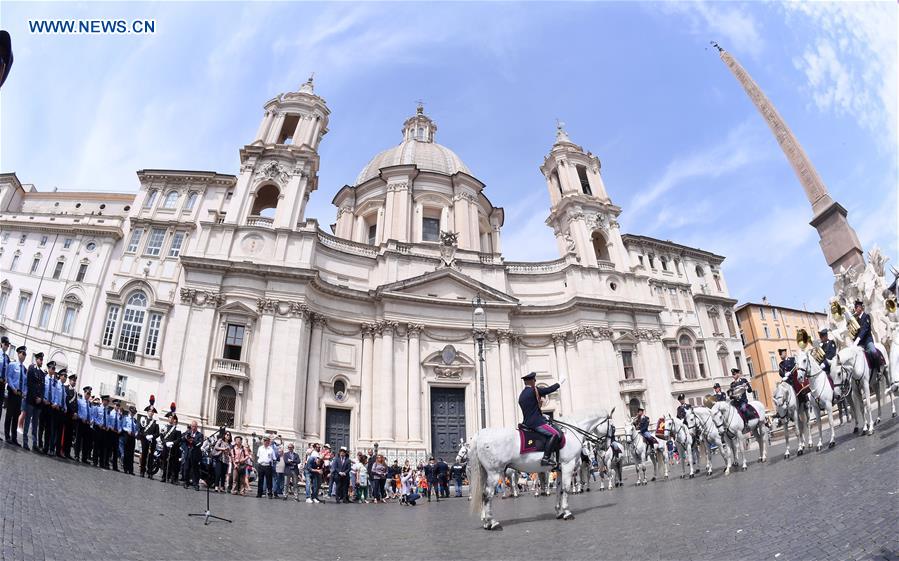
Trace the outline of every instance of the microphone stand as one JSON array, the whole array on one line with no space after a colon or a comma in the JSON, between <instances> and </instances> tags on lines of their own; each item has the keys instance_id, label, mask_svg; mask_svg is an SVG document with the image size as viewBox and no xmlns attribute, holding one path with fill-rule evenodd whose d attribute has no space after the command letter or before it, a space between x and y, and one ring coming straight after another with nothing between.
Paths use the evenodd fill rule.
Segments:
<instances>
[{"instance_id":1,"label":"microphone stand","mask_svg":"<svg viewBox=\"0 0 899 561\"><path fill-rule=\"evenodd\" d=\"M204 517L204 525L208 525L210 519L213 519L229 523L233 522L232 520L217 516L211 514L210 503L210 489L211 485L207 481L206 490L206 510L202 513L188 513L189 517ZM226 428L223 426L210 438L214 440L217 440L219 436L224 434Z\"/></svg>"}]
</instances>

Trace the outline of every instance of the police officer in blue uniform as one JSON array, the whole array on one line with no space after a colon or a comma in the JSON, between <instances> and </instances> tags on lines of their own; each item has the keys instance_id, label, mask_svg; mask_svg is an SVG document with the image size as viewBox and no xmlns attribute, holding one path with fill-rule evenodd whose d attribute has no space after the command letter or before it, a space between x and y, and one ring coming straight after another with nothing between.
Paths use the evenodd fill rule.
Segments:
<instances>
[{"instance_id":1,"label":"police officer in blue uniform","mask_svg":"<svg viewBox=\"0 0 899 561\"><path fill-rule=\"evenodd\" d=\"M13 358L9 356L11 344L10 340L5 336L0 337L0 338L0 416L2 416L3 406L4 404L6 371Z\"/></svg>"},{"instance_id":2,"label":"police officer in blue uniform","mask_svg":"<svg viewBox=\"0 0 899 561\"><path fill-rule=\"evenodd\" d=\"M824 371L830 376L831 361L835 358L837 351L836 342L829 339L829 333L827 327L819 331L819 340L821 348L824 354L824 359L821 364Z\"/></svg>"},{"instance_id":3,"label":"police officer in blue uniform","mask_svg":"<svg viewBox=\"0 0 899 561\"><path fill-rule=\"evenodd\" d=\"M720 383L715 382L714 387L714 398L716 402L725 401L727 400L727 395L722 391Z\"/></svg>"},{"instance_id":4,"label":"police officer in blue uniform","mask_svg":"<svg viewBox=\"0 0 899 561\"><path fill-rule=\"evenodd\" d=\"M540 402L541 398L558 390L560 386L559 382L542 388L536 388L536 372L531 372L522 377L526 387L521 391L518 401L523 417L522 425L547 437L544 449L544 455L540 463L544 466L552 466L556 465L551 456L560 442L561 436L557 429L552 426L543 414L540 408Z\"/></svg>"},{"instance_id":5,"label":"police officer in blue uniform","mask_svg":"<svg viewBox=\"0 0 899 561\"><path fill-rule=\"evenodd\" d=\"M6 442L18 446L20 445L17 437L18 421L21 411L23 401L27 396L27 369L25 362L27 355L27 349L24 345L16 348L17 360L7 365L6 376L7 391L6 398L6 415L4 419L4 432ZM23 437L23 440L27 442L27 437Z\"/></svg>"},{"instance_id":6,"label":"police officer in blue uniform","mask_svg":"<svg viewBox=\"0 0 899 561\"><path fill-rule=\"evenodd\" d=\"M777 350L780 359L779 366L779 374L782 380L786 379L792 383L790 378L796 366L794 357L787 356L787 349L783 348Z\"/></svg>"},{"instance_id":7,"label":"police officer in blue uniform","mask_svg":"<svg viewBox=\"0 0 899 561\"><path fill-rule=\"evenodd\" d=\"M65 370L62 369L56 373L56 378L51 381L51 389L49 393L49 404L46 406L49 410L49 419L50 427L46 437L49 441L44 443L45 448L47 455L60 455L62 434L65 420L66 404L65 381Z\"/></svg>"},{"instance_id":8,"label":"police officer in blue uniform","mask_svg":"<svg viewBox=\"0 0 899 561\"><path fill-rule=\"evenodd\" d=\"M92 389L90 386L85 386L82 390L83 394L77 399L77 434L75 444L75 459L80 461L84 464L90 464L93 448L93 435L92 420L93 422Z\"/></svg>"},{"instance_id":9,"label":"police officer in blue uniform","mask_svg":"<svg viewBox=\"0 0 899 561\"><path fill-rule=\"evenodd\" d=\"M102 395L99 400L94 398L92 404L92 427L94 439L93 446L93 465L102 469L108 469L108 463L106 453L108 438L108 431L106 430L108 413L107 406L109 399L109 395Z\"/></svg>"},{"instance_id":10,"label":"police officer in blue uniform","mask_svg":"<svg viewBox=\"0 0 899 561\"><path fill-rule=\"evenodd\" d=\"M62 432L63 432L62 445L60 452L60 456L66 459L72 459L71 453L75 440L77 421L78 402L77 401L78 397L76 389L77 377L75 373L68 375L68 384L64 387L66 407L64 417ZM67 369L63 368L60 374L66 375Z\"/></svg>"},{"instance_id":11,"label":"police officer in blue uniform","mask_svg":"<svg viewBox=\"0 0 899 561\"><path fill-rule=\"evenodd\" d=\"M877 370L880 366L880 354L877 350L874 343L873 338L870 315L864 311L864 303L860 300L856 300L854 304L854 314L859 325L859 329L854 344L863 348L868 359L869 365L872 370Z\"/></svg>"},{"instance_id":12,"label":"police officer in blue uniform","mask_svg":"<svg viewBox=\"0 0 899 561\"><path fill-rule=\"evenodd\" d=\"M679 403L676 413L676 417L681 420L686 420L687 411L691 409L691 405L687 404L685 401L685 393L680 393L677 398Z\"/></svg>"},{"instance_id":13,"label":"police officer in blue uniform","mask_svg":"<svg viewBox=\"0 0 899 561\"><path fill-rule=\"evenodd\" d=\"M733 378L729 391L733 405L738 409L743 416L745 421L758 417L753 407L748 407L748 394L751 390L751 386L747 379L740 375L740 368L732 368L731 371Z\"/></svg>"},{"instance_id":14,"label":"police officer in blue uniform","mask_svg":"<svg viewBox=\"0 0 899 561\"><path fill-rule=\"evenodd\" d=\"M640 406L637 411L637 415L634 419L633 424L637 431L646 441L651 447L659 443L649 430L649 425L650 419L645 413L644 407Z\"/></svg>"},{"instance_id":15,"label":"police officer in blue uniform","mask_svg":"<svg viewBox=\"0 0 899 561\"><path fill-rule=\"evenodd\" d=\"M45 373L43 369L43 361L44 355L41 351L33 355L34 363L28 367L24 403L25 414L23 430L23 449L29 450L27 435L30 427L32 436L31 441L31 446L35 451L39 451L38 442L38 435L39 421L43 403Z\"/></svg>"},{"instance_id":16,"label":"police officer in blue uniform","mask_svg":"<svg viewBox=\"0 0 899 561\"><path fill-rule=\"evenodd\" d=\"M50 360L46 364L47 371L44 373L43 384L42 402L39 415L38 434L38 440L39 450L46 455L49 449L55 408L53 406L52 397L53 389L56 383L57 374L55 361Z\"/></svg>"},{"instance_id":17,"label":"police officer in blue uniform","mask_svg":"<svg viewBox=\"0 0 899 561\"><path fill-rule=\"evenodd\" d=\"M120 400L113 400L114 407L111 409L107 418L107 429L109 432L109 456L111 460L112 470L118 472L118 461L121 456L120 442L122 421L123 421L123 413Z\"/></svg>"},{"instance_id":18,"label":"police officer in blue uniform","mask_svg":"<svg viewBox=\"0 0 899 561\"><path fill-rule=\"evenodd\" d=\"M132 404L122 418L121 431L121 442L122 462L123 472L127 474L134 475L134 457L136 438L138 431L138 423L135 416L137 411Z\"/></svg>"}]
</instances>

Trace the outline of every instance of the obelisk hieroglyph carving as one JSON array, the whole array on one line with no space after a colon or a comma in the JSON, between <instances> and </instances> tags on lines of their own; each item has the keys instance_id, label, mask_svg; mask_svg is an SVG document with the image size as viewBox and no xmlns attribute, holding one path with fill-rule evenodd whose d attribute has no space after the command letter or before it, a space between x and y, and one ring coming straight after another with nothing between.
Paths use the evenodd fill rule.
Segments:
<instances>
[{"instance_id":1,"label":"obelisk hieroglyph carving","mask_svg":"<svg viewBox=\"0 0 899 561\"><path fill-rule=\"evenodd\" d=\"M826 261L836 274L841 267L859 266L865 267L862 248L855 232L848 222L846 209L832 199L818 173L800 144L774 106L751 77L732 55L713 42L721 58L739 82L768 125L797 176L812 207L813 218L810 223L818 231L820 242Z\"/></svg>"}]
</instances>

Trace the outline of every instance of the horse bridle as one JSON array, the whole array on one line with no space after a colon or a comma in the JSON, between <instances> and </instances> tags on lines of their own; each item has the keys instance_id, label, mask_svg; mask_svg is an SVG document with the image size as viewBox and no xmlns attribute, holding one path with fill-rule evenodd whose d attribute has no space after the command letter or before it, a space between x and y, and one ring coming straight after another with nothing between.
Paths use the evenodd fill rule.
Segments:
<instances>
[{"instance_id":1,"label":"horse bridle","mask_svg":"<svg viewBox=\"0 0 899 561\"><path fill-rule=\"evenodd\" d=\"M575 439L576 437L583 448L584 440L587 440L595 444L601 445L603 439L589 431L580 428L569 423L558 420L554 420L553 423L560 425L564 428L568 429L575 433ZM610 415L606 415L603 420L598 422L595 426L599 426L603 422L610 420Z\"/></svg>"},{"instance_id":2,"label":"horse bridle","mask_svg":"<svg viewBox=\"0 0 899 561\"><path fill-rule=\"evenodd\" d=\"M776 418L781 419L788 418L789 409L791 405L790 392L786 392L785 401L783 405L785 407L785 411L784 415L780 415L780 414L777 410L777 403L775 398L775 414ZM787 383L784 381L780 383ZM793 394L795 397L795 392Z\"/></svg>"}]
</instances>

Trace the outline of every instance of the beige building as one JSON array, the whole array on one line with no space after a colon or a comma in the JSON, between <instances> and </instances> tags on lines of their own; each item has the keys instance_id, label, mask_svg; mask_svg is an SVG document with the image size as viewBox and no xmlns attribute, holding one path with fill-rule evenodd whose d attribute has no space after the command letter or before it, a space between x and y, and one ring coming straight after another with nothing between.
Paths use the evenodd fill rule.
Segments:
<instances>
[{"instance_id":1,"label":"beige building","mask_svg":"<svg viewBox=\"0 0 899 561\"><path fill-rule=\"evenodd\" d=\"M543 262L511 262L502 255L503 210L488 197L488 188L455 152L436 142L437 126L420 108L402 124L400 143L374 156L358 175L346 172L353 185L327 187L337 211L331 228L306 215L306 203L319 189L319 145L328 131L330 110L310 82L266 102L257 134L240 149L234 173L146 169L137 173L141 188L132 195L39 193L12 174L0 175L0 333L45 351L80 374L80 382L142 404L151 392L162 407L175 400L181 421L233 426L235 433L277 431L289 439L314 439L356 447L378 442L390 457L454 454L459 439L473 435L482 426L516 426L521 375L534 370L541 385L567 375L569 382L546 403L556 416L591 407L614 408L619 427L643 403L654 416L673 410L680 391L697 403L716 381L727 382L729 368L743 361L720 255L668 241L620 233L618 217L624 210L613 203L602 177L600 158L571 141L561 128L539 167L550 194L546 223L557 239L559 258ZM485 379L482 385L472 323L472 300L479 295L486 303ZM79 306L75 320L66 320L69 301Z\"/></svg>"},{"instance_id":2,"label":"beige building","mask_svg":"<svg viewBox=\"0 0 899 561\"><path fill-rule=\"evenodd\" d=\"M778 349L786 348L791 356L797 351L796 337L797 331L801 328L806 330L812 338L817 339L819 330L826 327L827 314L820 312L813 312L787 307L771 305L764 297L761 303L745 303L738 306L735 311L746 356L748 374L756 396L769 410L774 407L772 399L775 387L780 382Z\"/></svg>"}]
</instances>

